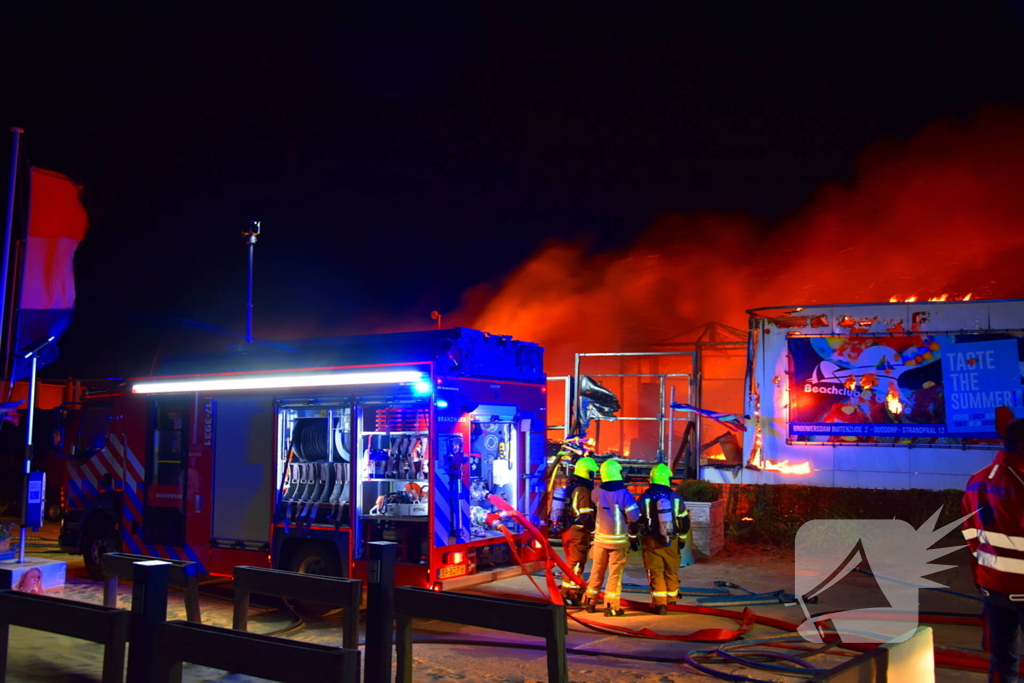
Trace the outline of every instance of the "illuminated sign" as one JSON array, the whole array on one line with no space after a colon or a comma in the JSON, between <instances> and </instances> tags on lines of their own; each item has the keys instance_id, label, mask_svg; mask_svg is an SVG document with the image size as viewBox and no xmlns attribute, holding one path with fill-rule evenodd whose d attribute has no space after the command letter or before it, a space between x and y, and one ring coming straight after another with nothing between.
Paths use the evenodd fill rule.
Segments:
<instances>
[{"instance_id":1,"label":"illuminated sign","mask_svg":"<svg viewBox=\"0 0 1024 683\"><path fill-rule=\"evenodd\" d=\"M789 363L789 435L792 440L843 443L914 443L955 442L963 439L996 440L995 410L1003 406L1018 416L1024 415L1024 335L1018 332L978 334L920 334L795 337L788 339Z\"/></svg>"}]
</instances>

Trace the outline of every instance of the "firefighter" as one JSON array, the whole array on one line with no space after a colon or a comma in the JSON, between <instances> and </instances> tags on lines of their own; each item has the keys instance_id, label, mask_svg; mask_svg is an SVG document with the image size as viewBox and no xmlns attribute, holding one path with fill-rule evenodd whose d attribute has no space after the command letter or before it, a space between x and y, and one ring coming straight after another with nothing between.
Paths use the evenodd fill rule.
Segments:
<instances>
[{"instance_id":1,"label":"firefighter","mask_svg":"<svg viewBox=\"0 0 1024 683\"><path fill-rule=\"evenodd\" d=\"M594 489L592 497L596 513L596 524L594 542L591 554L593 562L585 598L586 612L595 613L599 594L607 571L608 580L605 590L605 616L623 616L625 611L621 609L621 590L622 578L626 563L628 550L636 547L636 526L639 519L639 511L635 500L623 482L620 464L614 460L607 460L600 466L601 486Z\"/></svg>"},{"instance_id":2,"label":"firefighter","mask_svg":"<svg viewBox=\"0 0 1024 683\"><path fill-rule=\"evenodd\" d=\"M588 456L579 459L574 466L574 472L564 489L556 491L555 500L552 510L552 521L557 528L563 529L561 536L566 562L577 576L581 577L585 568L590 550L595 526L595 517L591 494L593 487L593 479L598 467L594 459ZM582 605L584 590L583 585L578 585L567 576L562 577L561 594L567 603L573 605Z\"/></svg>"},{"instance_id":3,"label":"firefighter","mask_svg":"<svg viewBox=\"0 0 1024 683\"><path fill-rule=\"evenodd\" d=\"M1021 627L1024 623L1024 549L1024 485L1024 418L1010 421L1003 434L1004 449L996 454L992 464L973 475L968 482L961 503L961 514L972 515L963 522L962 531L972 556L970 562L974 580L983 597L983 612L990 655L989 681L1017 681Z\"/></svg>"},{"instance_id":4,"label":"firefighter","mask_svg":"<svg viewBox=\"0 0 1024 683\"><path fill-rule=\"evenodd\" d=\"M675 603L679 587L678 569L680 565L680 553L684 537L690 527L689 515L682 497L670 488L671 471L667 465L659 463L652 468L650 474L651 485L641 496L639 502L642 555L652 597L652 605L656 614L663 615L668 613L667 605Z\"/></svg>"}]
</instances>

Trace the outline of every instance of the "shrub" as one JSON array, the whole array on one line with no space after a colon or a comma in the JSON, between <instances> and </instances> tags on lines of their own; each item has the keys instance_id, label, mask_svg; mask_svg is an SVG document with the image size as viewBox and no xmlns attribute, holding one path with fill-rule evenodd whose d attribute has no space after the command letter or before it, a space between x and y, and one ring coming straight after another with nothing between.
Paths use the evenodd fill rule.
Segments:
<instances>
[{"instance_id":1,"label":"shrub","mask_svg":"<svg viewBox=\"0 0 1024 683\"><path fill-rule=\"evenodd\" d=\"M682 497L685 502L713 502L719 500L721 496L721 491L719 487L712 483L701 480L683 480L675 491Z\"/></svg>"},{"instance_id":2,"label":"shrub","mask_svg":"<svg viewBox=\"0 0 1024 683\"><path fill-rule=\"evenodd\" d=\"M803 523L809 520L832 519L901 519L918 529L938 508L942 509L937 526L942 526L960 517L959 506L963 491L955 489L941 491L924 490L868 489L817 487L794 484L756 485L733 485L725 487L727 536L732 539L744 537L769 542L790 544ZM959 530L949 531L947 542L959 542Z\"/></svg>"}]
</instances>

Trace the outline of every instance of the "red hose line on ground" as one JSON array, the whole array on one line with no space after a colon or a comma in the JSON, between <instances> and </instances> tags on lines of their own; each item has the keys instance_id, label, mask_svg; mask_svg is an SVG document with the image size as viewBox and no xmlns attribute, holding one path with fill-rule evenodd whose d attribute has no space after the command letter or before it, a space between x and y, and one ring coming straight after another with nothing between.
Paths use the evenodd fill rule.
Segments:
<instances>
[{"instance_id":1,"label":"red hose line on ground","mask_svg":"<svg viewBox=\"0 0 1024 683\"><path fill-rule=\"evenodd\" d=\"M758 615L747 607L741 612L705 607L673 604L668 606L669 611L723 617L735 621L739 626L737 630L723 629L703 629L689 634L671 635L661 634L647 628L636 630L623 627L592 622L569 615L575 621L593 630L622 636L675 641L725 642L737 639L752 628L754 623L786 632L797 632L798 625L781 620ZM488 498L492 504L506 512L527 531L530 536L541 544L545 555L549 593L546 597L555 604L563 604L552 574L552 563L556 564L576 585L586 585L553 549L545 536L520 513L499 497L493 495ZM980 672L988 671L988 655L936 648L934 652L936 666L944 668ZM981 618L925 616L920 620L929 623L976 626L981 624ZM503 532L517 562L539 591L543 592L533 579L518 553L511 533L503 527ZM878 646L872 644L842 643L841 647L859 652L866 652ZM646 609L649 604L623 600L622 605L636 609Z\"/></svg>"},{"instance_id":2,"label":"red hose line on ground","mask_svg":"<svg viewBox=\"0 0 1024 683\"><path fill-rule=\"evenodd\" d=\"M703 629L689 634L673 635L661 634L646 628L638 630L593 622L569 614L573 620L591 629L608 633L633 637L677 641L726 642L734 640L753 628L757 614L746 608L743 613L698 606L670 605L671 610L723 617L737 621L739 629ZM541 546L544 551L549 598L555 604L563 604L552 573L552 563L557 564L567 577L578 585L586 585L553 549L545 536L522 515L501 498L493 495L489 497L491 503L514 518ZM502 531L505 536L514 557L526 575L530 573L518 553L511 532L502 526ZM623 605L634 608L638 605L630 601L622 601ZM530 581L537 585L530 576Z\"/></svg>"}]
</instances>

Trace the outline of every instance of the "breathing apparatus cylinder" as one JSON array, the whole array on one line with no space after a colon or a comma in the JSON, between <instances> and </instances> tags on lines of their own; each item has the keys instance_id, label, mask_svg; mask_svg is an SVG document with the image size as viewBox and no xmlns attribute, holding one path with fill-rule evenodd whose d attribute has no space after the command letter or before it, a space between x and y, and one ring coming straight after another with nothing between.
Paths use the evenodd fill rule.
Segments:
<instances>
[{"instance_id":1,"label":"breathing apparatus cylinder","mask_svg":"<svg viewBox=\"0 0 1024 683\"><path fill-rule=\"evenodd\" d=\"M567 498L567 491L565 487L560 486L555 489L552 496L551 510L549 516L552 528L557 531L561 531Z\"/></svg>"},{"instance_id":2,"label":"breathing apparatus cylinder","mask_svg":"<svg viewBox=\"0 0 1024 683\"><path fill-rule=\"evenodd\" d=\"M673 506L672 500L668 496L658 498L655 502L659 532L665 540L666 545L671 543L676 535L676 531Z\"/></svg>"}]
</instances>

